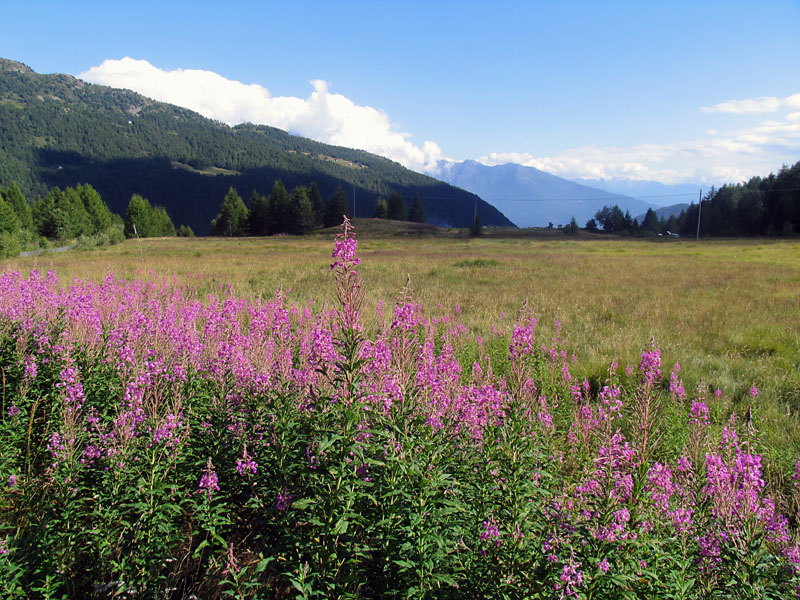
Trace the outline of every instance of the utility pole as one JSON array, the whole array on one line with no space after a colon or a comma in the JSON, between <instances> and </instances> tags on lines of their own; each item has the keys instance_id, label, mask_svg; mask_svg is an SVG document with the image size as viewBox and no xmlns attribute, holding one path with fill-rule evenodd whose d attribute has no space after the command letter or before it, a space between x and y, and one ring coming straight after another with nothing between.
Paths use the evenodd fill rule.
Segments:
<instances>
[{"instance_id":1,"label":"utility pole","mask_svg":"<svg viewBox=\"0 0 800 600\"><path fill-rule=\"evenodd\" d=\"M699 241L700 225L701 219L702 197L702 189L701 187L700 192L698 207L698 215L697 224L696 241L700 242Z\"/></svg>"}]
</instances>

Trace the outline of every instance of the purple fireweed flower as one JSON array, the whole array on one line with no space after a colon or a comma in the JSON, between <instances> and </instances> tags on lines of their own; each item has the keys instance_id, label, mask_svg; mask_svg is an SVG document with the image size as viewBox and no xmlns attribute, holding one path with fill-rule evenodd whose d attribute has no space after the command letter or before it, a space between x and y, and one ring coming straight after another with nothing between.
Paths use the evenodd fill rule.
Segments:
<instances>
[{"instance_id":1,"label":"purple fireweed flower","mask_svg":"<svg viewBox=\"0 0 800 600\"><path fill-rule=\"evenodd\" d=\"M680 400L686 399L686 393L682 382L679 378L679 374L681 369L679 363L676 362L673 370L670 375L670 392L672 396Z\"/></svg>"},{"instance_id":2,"label":"purple fireweed flower","mask_svg":"<svg viewBox=\"0 0 800 600\"><path fill-rule=\"evenodd\" d=\"M332 254L334 261L331 266L331 270L341 267L353 267L360 265L360 260L356 255L357 240L352 237L336 237L334 250Z\"/></svg>"},{"instance_id":3,"label":"purple fireweed flower","mask_svg":"<svg viewBox=\"0 0 800 600\"><path fill-rule=\"evenodd\" d=\"M56 384L56 388L60 388L64 390L64 399L68 412L77 411L82 407L84 400L84 392L82 384L78 380L78 371L73 367L67 367L60 372L60 382Z\"/></svg>"},{"instance_id":4,"label":"purple fireweed flower","mask_svg":"<svg viewBox=\"0 0 800 600\"><path fill-rule=\"evenodd\" d=\"M749 389L749 393L750 397L754 399L758 397L759 393L759 392L758 388L754 385Z\"/></svg>"},{"instance_id":5,"label":"purple fireweed flower","mask_svg":"<svg viewBox=\"0 0 800 600\"><path fill-rule=\"evenodd\" d=\"M701 401L692 401L691 412L691 416L689 420L690 424L698 425L702 425L704 426L709 424L709 409L705 402Z\"/></svg>"},{"instance_id":6,"label":"purple fireweed flower","mask_svg":"<svg viewBox=\"0 0 800 600\"><path fill-rule=\"evenodd\" d=\"M597 566L603 573L607 573L608 572L610 568L610 564L606 557L601 560L602 561L598 561Z\"/></svg>"},{"instance_id":7,"label":"purple fireweed flower","mask_svg":"<svg viewBox=\"0 0 800 600\"><path fill-rule=\"evenodd\" d=\"M24 379L29 380L35 379L38 371L36 362L33 356L28 355L24 357L24 371L23 375Z\"/></svg>"},{"instance_id":8,"label":"purple fireweed flower","mask_svg":"<svg viewBox=\"0 0 800 600\"><path fill-rule=\"evenodd\" d=\"M639 369L643 376L646 384L653 385L661 376L661 353L659 348L652 343L649 350L643 351Z\"/></svg>"},{"instance_id":9,"label":"purple fireweed flower","mask_svg":"<svg viewBox=\"0 0 800 600\"><path fill-rule=\"evenodd\" d=\"M555 586L556 591L561 591L561 598L572 597L577 597L578 593L577 589L583 584L583 572L580 568L582 564L571 561L563 565L561 576L560 575L561 584L556 583Z\"/></svg>"},{"instance_id":10,"label":"purple fireweed flower","mask_svg":"<svg viewBox=\"0 0 800 600\"><path fill-rule=\"evenodd\" d=\"M490 519L482 523L483 529L480 535L480 541L493 541L498 548L501 544L501 535L494 517L491 517Z\"/></svg>"},{"instance_id":11,"label":"purple fireweed flower","mask_svg":"<svg viewBox=\"0 0 800 600\"><path fill-rule=\"evenodd\" d=\"M256 462L248 455L246 446L245 444L242 458L236 461L236 470L240 476L248 476L251 474L256 474L258 466Z\"/></svg>"},{"instance_id":12,"label":"purple fireweed flower","mask_svg":"<svg viewBox=\"0 0 800 600\"><path fill-rule=\"evenodd\" d=\"M13 417L17 416L20 412L20 409L15 405L13 405L8 408L7 413L8 417Z\"/></svg>"},{"instance_id":13,"label":"purple fireweed flower","mask_svg":"<svg viewBox=\"0 0 800 600\"><path fill-rule=\"evenodd\" d=\"M222 572L222 576L234 573L232 574L238 573L240 569L238 565L237 561L233 553L233 544L231 543L228 550L228 555L225 568Z\"/></svg>"},{"instance_id":14,"label":"purple fireweed flower","mask_svg":"<svg viewBox=\"0 0 800 600\"><path fill-rule=\"evenodd\" d=\"M283 491L278 493L275 502L275 506L278 511L285 512L291 505L293 495L285 491Z\"/></svg>"},{"instance_id":15,"label":"purple fireweed flower","mask_svg":"<svg viewBox=\"0 0 800 600\"><path fill-rule=\"evenodd\" d=\"M17 478L15 474L11 474L8 479L8 487L15 487L17 483Z\"/></svg>"},{"instance_id":16,"label":"purple fireweed flower","mask_svg":"<svg viewBox=\"0 0 800 600\"><path fill-rule=\"evenodd\" d=\"M523 356L533 356L534 352L535 332L537 324L535 317L530 317L522 324L514 325L513 329L512 338L509 348L509 356L513 359L517 359Z\"/></svg>"},{"instance_id":17,"label":"purple fireweed flower","mask_svg":"<svg viewBox=\"0 0 800 600\"><path fill-rule=\"evenodd\" d=\"M198 488L199 493L207 493L209 500L211 497L213 492L220 490L218 483L218 478L210 458L209 458L200 480Z\"/></svg>"},{"instance_id":18,"label":"purple fireweed flower","mask_svg":"<svg viewBox=\"0 0 800 600\"><path fill-rule=\"evenodd\" d=\"M334 261L330 268L335 272L337 295L340 305L338 313L343 327L347 330L361 330L360 315L363 293L361 277L355 268L360 264L360 259L355 255L357 242L353 235L353 229L348 218L345 216L342 225L342 233L337 235L333 255Z\"/></svg>"}]
</instances>

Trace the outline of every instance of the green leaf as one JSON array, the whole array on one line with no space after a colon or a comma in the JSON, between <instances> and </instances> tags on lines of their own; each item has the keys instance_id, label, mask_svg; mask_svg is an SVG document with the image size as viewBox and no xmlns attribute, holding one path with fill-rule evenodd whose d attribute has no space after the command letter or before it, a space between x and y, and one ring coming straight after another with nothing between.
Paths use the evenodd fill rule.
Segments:
<instances>
[{"instance_id":1,"label":"green leaf","mask_svg":"<svg viewBox=\"0 0 800 600\"><path fill-rule=\"evenodd\" d=\"M303 510L316 503L316 500L313 498L303 498L293 502L291 506L295 509L299 510Z\"/></svg>"},{"instance_id":2,"label":"green leaf","mask_svg":"<svg viewBox=\"0 0 800 600\"><path fill-rule=\"evenodd\" d=\"M347 530L349 523L350 522L344 519L339 519L334 528L333 534L337 535L344 534Z\"/></svg>"}]
</instances>

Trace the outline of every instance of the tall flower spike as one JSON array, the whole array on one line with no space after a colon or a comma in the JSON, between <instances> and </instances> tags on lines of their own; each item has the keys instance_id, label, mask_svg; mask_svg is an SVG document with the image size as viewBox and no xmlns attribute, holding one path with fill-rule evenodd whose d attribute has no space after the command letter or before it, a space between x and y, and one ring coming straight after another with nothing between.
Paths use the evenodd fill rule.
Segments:
<instances>
[{"instance_id":1,"label":"tall flower spike","mask_svg":"<svg viewBox=\"0 0 800 600\"><path fill-rule=\"evenodd\" d=\"M361 262L356 253L357 241L353 235L354 229L349 220L345 215L342 225L342 233L337 234L332 258L335 259L330 268L334 271L337 288L337 297L340 304L339 314L344 330L361 330L360 319L361 307L363 300L362 279L356 268Z\"/></svg>"},{"instance_id":2,"label":"tall flower spike","mask_svg":"<svg viewBox=\"0 0 800 600\"><path fill-rule=\"evenodd\" d=\"M214 491L219 491L218 478L210 458L209 457L206 467L203 471L198 488L201 493L205 491L208 495L209 501Z\"/></svg>"}]
</instances>

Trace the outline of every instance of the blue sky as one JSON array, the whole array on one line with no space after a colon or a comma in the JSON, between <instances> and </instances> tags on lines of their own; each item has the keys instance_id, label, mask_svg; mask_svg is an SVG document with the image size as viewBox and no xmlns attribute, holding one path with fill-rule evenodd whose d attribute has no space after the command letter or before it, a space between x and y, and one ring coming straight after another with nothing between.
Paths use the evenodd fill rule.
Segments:
<instances>
[{"instance_id":1,"label":"blue sky","mask_svg":"<svg viewBox=\"0 0 800 600\"><path fill-rule=\"evenodd\" d=\"M486 163L519 162L567 177L625 177L677 183L738 181L800 160L800 1L544 2L376 2L205 2L201 1L53 2L2 0L0 7L0 57L18 60L43 73L69 73L98 83L131 88L162 100L182 104L225 122L260 121L325 141L364 148L390 157L418 170L435 172L438 159L479 159Z\"/></svg>"}]
</instances>

